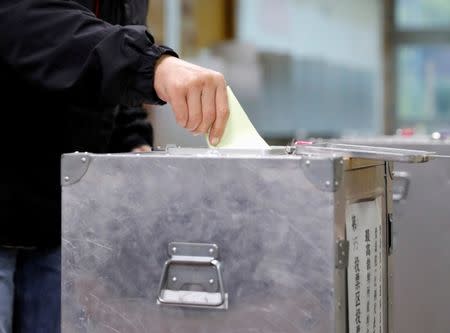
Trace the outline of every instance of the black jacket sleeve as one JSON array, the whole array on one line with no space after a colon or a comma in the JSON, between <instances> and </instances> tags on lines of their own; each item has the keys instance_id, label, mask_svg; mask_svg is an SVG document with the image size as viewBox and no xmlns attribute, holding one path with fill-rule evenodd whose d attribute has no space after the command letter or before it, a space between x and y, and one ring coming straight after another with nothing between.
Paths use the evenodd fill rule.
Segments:
<instances>
[{"instance_id":1,"label":"black jacket sleeve","mask_svg":"<svg viewBox=\"0 0 450 333\"><path fill-rule=\"evenodd\" d=\"M90 11L72 1L50 0L1 0L0 5L0 51L1 61L11 67L18 76L39 88L59 94L73 102L90 104L95 103L107 104L140 105L144 102L151 104L162 104L153 87L154 69L157 60L163 54L177 55L170 49L156 44L144 26L114 26L96 18Z\"/></svg>"},{"instance_id":2,"label":"black jacket sleeve","mask_svg":"<svg viewBox=\"0 0 450 333\"><path fill-rule=\"evenodd\" d=\"M116 111L114 128L109 145L108 151L113 153L120 152L128 152L137 147L143 145L153 146L153 128L148 120L146 111L140 107L134 107L118 106Z\"/></svg>"}]
</instances>

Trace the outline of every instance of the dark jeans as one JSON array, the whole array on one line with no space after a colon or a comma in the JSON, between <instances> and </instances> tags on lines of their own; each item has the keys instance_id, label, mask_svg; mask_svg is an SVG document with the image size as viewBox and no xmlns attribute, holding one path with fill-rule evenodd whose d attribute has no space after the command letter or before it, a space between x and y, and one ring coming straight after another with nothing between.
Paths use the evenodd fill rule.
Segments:
<instances>
[{"instance_id":1,"label":"dark jeans","mask_svg":"<svg viewBox=\"0 0 450 333\"><path fill-rule=\"evenodd\" d=\"M60 325L61 263L61 253L60 248L48 250L30 250L8 249L0 247L0 333L60 333Z\"/></svg>"}]
</instances>

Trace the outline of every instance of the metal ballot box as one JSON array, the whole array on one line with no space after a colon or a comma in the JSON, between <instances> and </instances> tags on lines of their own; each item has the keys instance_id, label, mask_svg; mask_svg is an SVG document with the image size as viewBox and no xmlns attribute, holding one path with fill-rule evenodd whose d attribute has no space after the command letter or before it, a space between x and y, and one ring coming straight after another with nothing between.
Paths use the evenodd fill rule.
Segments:
<instances>
[{"instance_id":1,"label":"metal ballot box","mask_svg":"<svg viewBox=\"0 0 450 333\"><path fill-rule=\"evenodd\" d=\"M425 332L444 333L450 332L450 262L450 158L436 158L424 168L417 165L407 164L398 164L396 170L393 184L395 249L393 258L395 263L394 290L394 312L396 332L421 333ZM366 138L345 138L338 141L349 143L407 149L415 149L431 151L441 155L450 155L450 138L438 139L445 136L438 133L434 133L435 140L430 136L414 136L410 137L396 136L390 136Z\"/></svg>"},{"instance_id":2,"label":"metal ballot box","mask_svg":"<svg viewBox=\"0 0 450 333\"><path fill-rule=\"evenodd\" d=\"M67 154L62 157L62 332L230 333L257 332L263 333L392 332L391 300L391 188L393 161L423 162L431 158L427 152L385 149L340 145L299 145L262 151L173 148L144 154L99 155L84 153Z\"/></svg>"}]
</instances>

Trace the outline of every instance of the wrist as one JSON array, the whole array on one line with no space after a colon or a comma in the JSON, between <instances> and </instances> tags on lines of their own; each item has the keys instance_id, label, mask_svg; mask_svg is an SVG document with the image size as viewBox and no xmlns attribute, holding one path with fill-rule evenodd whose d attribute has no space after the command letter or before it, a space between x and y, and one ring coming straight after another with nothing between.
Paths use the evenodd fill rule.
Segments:
<instances>
[{"instance_id":1,"label":"wrist","mask_svg":"<svg viewBox=\"0 0 450 333\"><path fill-rule=\"evenodd\" d=\"M167 102L167 94L165 88L164 82L167 75L166 73L166 69L171 59L169 58L175 58L171 55L163 54L157 61L155 66L154 79L154 88L159 98Z\"/></svg>"}]
</instances>

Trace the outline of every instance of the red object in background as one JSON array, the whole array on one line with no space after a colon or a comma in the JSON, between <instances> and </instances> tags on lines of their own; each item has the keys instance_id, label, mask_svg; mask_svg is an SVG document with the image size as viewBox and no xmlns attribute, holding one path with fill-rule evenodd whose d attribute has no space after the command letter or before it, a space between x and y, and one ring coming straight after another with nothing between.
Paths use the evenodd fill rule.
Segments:
<instances>
[{"instance_id":1,"label":"red object in background","mask_svg":"<svg viewBox=\"0 0 450 333\"><path fill-rule=\"evenodd\" d=\"M95 0L95 14L98 18L99 17L100 11L100 0Z\"/></svg>"},{"instance_id":2,"label":"red object in background","mask_svg":"<svg viewBox=\"0 0 450 333\"><path fill-rule=\"evenodd\" d=\"M415 132L414 128L402 128L404 129L399 129L397 132L400 136L407 137L413 136L415 133Z\"/></svg>"},{"instance_id":3,"label":"red object in background","mask_svg":"<svg viewBox=\"0 0 450 333\"><path fill-rule=\"evenodd\" d=\"M314 143L311 141L307 141L297 140L296 142L295 140L295 145L310 145Z\"/></svg>"}]
</instances>

